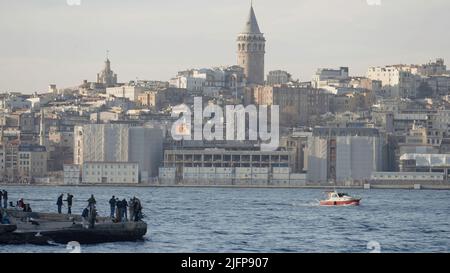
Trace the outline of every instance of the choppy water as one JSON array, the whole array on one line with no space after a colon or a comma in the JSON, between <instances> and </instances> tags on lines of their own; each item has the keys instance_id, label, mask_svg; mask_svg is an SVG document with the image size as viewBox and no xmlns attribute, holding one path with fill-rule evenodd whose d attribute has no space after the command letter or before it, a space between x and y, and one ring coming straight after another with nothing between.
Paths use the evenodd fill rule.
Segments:
<instances>
[{"instance_id":1,"label":"choppy water","mask_svg":"<svg viewBox=\"0 0 450 273\"><path fill-rule=\"evenodd\" d=\"M117 188L91 187L6 187L9 193L9 200L14 201L21 197L31 204L33 211L56 211L56 199L58 194L70 192L75 195L73 213L80 213L91 193L95 195L100 215L108 215L109 207L108 201L112 195L129 198L135 195L142 200L147 222L150 226L143 242L112 243L86 246L82 246L82 252L370 252L369 246L380 246L382 252L450 252L450 191L378 190L349 190L351 194L364 198L360 207L319 207L316 200L323 197L323 190L297 189L246 189L212 188ZM0 246L0 252L67 252L65 245L51 246L26 246Z\"/></svg>"}]
</instances>

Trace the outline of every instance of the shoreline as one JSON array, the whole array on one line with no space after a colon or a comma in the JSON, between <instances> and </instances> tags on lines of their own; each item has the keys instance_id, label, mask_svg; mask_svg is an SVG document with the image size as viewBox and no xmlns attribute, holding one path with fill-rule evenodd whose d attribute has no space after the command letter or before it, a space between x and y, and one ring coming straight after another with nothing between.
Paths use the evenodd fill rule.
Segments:
<instances>
[{"instance_id":1,"label":"shoreline","mask_svg":"<svg viewBox=\"0 0 450 273\"><path fill-rule=\"evenodd\" d=\"M324 185L282 186L260 185L167 185L145 184L132 184L134 185L126 184L80 184L76 185L62 184L33 184L11 183L0 183L0 187L12 186L19 187L28 187L32 186L41 187L110 187L131 188L135 187L154 188L230 188L253 189L363 189L367 190L386 189L420 190L450 190L450 185L420 184L420 188L415 188L415 185L378 185L370 184L370 188L366 188L363 186L328 186Z\"/></svg>"}]
</instances>

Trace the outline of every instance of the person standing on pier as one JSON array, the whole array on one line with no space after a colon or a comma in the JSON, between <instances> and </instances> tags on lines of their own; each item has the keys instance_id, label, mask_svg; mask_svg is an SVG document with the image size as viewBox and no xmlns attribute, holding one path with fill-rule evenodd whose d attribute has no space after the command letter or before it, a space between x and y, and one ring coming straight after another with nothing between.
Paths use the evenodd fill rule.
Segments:
<instances>
[{"instance_id":1,"label":"person standing on pier","mask_svg":"<svg viewBox=\"0 0 450 273\"><path fill-rule=\"evenodd\" d=\"M110 208L110 213L111 211L110 216L112 218L114 218L115 214L116 203L116 199L114 195L113 195L111 199L109 200Z\"/></svg>"},{"instance_id":2,"label":"person standing on pier","mask_svg":"<svg viewBox=\"0 0 450 273\"><path fill-rule=\"evenodd\" d=\"M128 219L128 214L127 210L128 204L127 200L125 198L121 201L122 203L122 222L126 222Z\"/></svg>"},{"instance_id":3,"label":"person standing on pier","mask_svg":"<svg viewBox=\"0 0 450 273\"><path fill-rule=\"evenodd\" d=\"M61 194L58 198L56 203L58 210L58 214L61 214L62 213L61 209L62 211L63 200L63 196L65 195Z\"/></svg>"},{"instance_id":4,"label":"person standing on pier","mask_svg":"<svg viewBox=\"0 0 450 273\"><path fill-rule=\"evenodd\" d=\"M123 214L123 206L122 201L118 198L116 198L116 222L122 222L124 212Z\"/></svg>"},{"instance_id":5,"label":"person standing on pier","mask_svg":"<svg viewBox=\"0 0 450 273\"><path fill-rule=\"evenodd\" d=\"M97 212L95 207L96 203L95 197L92 193L91 196L88 200L89 216L88 215L89 228L94 228L94 227L96 220Z\"/></svg>"},{"instance_id":6,"label":"person standing on pier","mask_svg":"<svg viewBox=\"0 0 450 273\"><path fill-rule=\"evenodd\" d=\"M130 221L134 221L135 215L134 207L135 197L131 198L130 199L130 200L128 204L129 210L129 219Z\"/></svg>"},{"instance_id":7,"label":"person standing on pier","mask_svg":"<svg viewBox=\"0 0 450 273\"><path fill-rule=\"evenodd\" d=\"M66 198L68 209L68 214L71 214L71 210L73 199L74 196L69 193L67 195L67 200Z\"/></svg>"},{"instance_id":8,"label":"person standing on pier","mask_svg":"<svg viewBox=\"0 0 450 273\"><path fill-rule=\"evenodd\" d=\"M7 208L8 204L8 192L5 190L3 190L3 204L5 209Z\"/></svg>"},{"instance_id":9,"label":"person standing on pier","mask_svg":"<svg viewBox=\"0 0 450 273\"><path fill-rule=\"evenodd\" d=\"M88 221L89 213L89 209L87 206L85 209L83 209L81 217L82 215L82 225L84 228L88 228Z\"/></svg>"},{"instance_id":10,"label":"person standing on pier","mask_svg":"<svg viewBox=\"0 0 450 273\"><path fill-rule=\"evenodd\" d=\"M88 203L89 207L92 207L96 205L96 201L94 196L92 193L91 196L88 200Z\"/></svg>"},{"instance_id":11,"label":"person standing on pier","mask_svg":"<svg viewBox=\"0 0 450 273\"><path fill-rule=\"evenodd\" d=\"M136 222L140 221L143 217L142 212L142 207L141 202L138 198L134 197L134 210L135 216L134 221Z\"/></svg>"}]
</instances>

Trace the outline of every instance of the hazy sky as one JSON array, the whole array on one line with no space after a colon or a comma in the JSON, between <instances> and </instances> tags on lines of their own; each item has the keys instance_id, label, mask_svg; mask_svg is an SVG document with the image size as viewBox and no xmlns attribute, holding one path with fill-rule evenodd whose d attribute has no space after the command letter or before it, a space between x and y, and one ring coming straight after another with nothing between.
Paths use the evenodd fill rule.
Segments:
<instances>
[{"instance_id":1,"label":"hazy sky","mask_svg":"<svg viewBox=\"0 0 450 273\"><path fill-rule=\"evenodd\" d=\"M178 70L236 64L235 43L236 35L242 29L249 10L249 0L81 0L80 7L66 4L77 0L0 0L0 91L42 92L46 90L49 83L55 83L59 87L78 85L84 79L95 81L96 74L102 69L106 50L110 50L111 63L121 82L137 79L169 80ZM318 67L349 66L351 75L363 75L369 66L399 63L423 63L440 56L450 62L450 0L382 0L380 5L368 5L367 1L376 2L380 0L254 0L254 7L261 30L267 36L266 71L277 69L287 70L295 77L307 81Z\"/></svg>"}]
</instances>

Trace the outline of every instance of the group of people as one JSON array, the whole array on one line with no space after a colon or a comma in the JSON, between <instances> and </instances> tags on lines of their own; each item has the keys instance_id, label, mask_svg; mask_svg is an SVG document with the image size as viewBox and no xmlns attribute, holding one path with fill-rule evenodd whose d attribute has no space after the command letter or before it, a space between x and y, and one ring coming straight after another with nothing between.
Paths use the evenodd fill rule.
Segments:
<instances>
[{"instance_id":1,"label":"group of people","mask_svg":"<svg viewBox=\"0 0 450 273\"><path fill-rule=\"evenodd\" d=\"M8 192L5 190L0 190L0 207L2 207L2 205L3 205L3 208L7 208L8 202ZM2 200L3 202L3 204L2 204Z\"/></svg>"},{"instance_id":2,"label":"group of people","mask_svg":"<svg viewBox=\"0 0 450 273\"><path fill-rule=\"evenodd\" d=\"M128 202L125 198L122 200L113 196L109 201L111 214L110 213L110 217L116 222L124 222L129 220L132 221L139 221L143 218L141 201L135 197L131 198ZM127 213L127 208L129 213Z\"/></svg>"},{"instance_id":3,"label":"group of people","mask_svg":"<svg viewBox=\"0 0 450 273\"><path fill-rule=\"evenodd\" d=\"M21 209L25 212L32 212L32 211L31 207L29 203L25 203L24 199L22 198L18 200L16 204L16 208ZM10 206L13 207L12 202L10 202Z\"/></svg>"},{"instance_id":4,"label":"group of people","mask_svg":"<svg viewBox=\"0 0 450 273\"><path fill-rule=\"evenodd\" d=\"M109 201L111 212L111 218L114 222L139 221L143 218L141 201L137 198L133 197L128 202L125 198L121 200L113 196ZM96 201L94 195L90 195L92 196L87 200L88 204L82 213L83 222L89 224L89 227L93 227L96 221L97 212L96 207ZM59 195L56 202L58 214L62 214L62 208L64 204L64 201L67 202L67 215L72 213L72 207L74 196L68 192L65 200L64 197L64 193ZM24 199L22 198L17 201L16 206L13 205L13 202L9 202L9 207L23 210L25 212L32 212L30 204L25 203ZM0 208L8 208L8 192L5 190L0 190ZM3 215L0 214L0 222L3 222Z\"/></svg>"},{"instance_id":5,"label":"group of people","mask_svg":"<svg viewBox=\"0 0 450 273\"><path fill-rule=\"evenodd\" d=\"M111 212L110 217L114 222L139 221L143 218L141 201L138 198L134 197L127 201L125 198L121 200L113 196L109 201ZM90 195L92 196L87 200L88 204L84 209L82 213L82 217L85 222L90 224L88 225L93 228L97 214L96 205L96 201L94 195ZM64 194L60 194L57 199L56 203L58 212L60 215L62 212L62 208L65 200L67 203L67 214L71 214L73 212L71 210L74 196L67 192L67 197L64 201Z\"/></svg>"},{"instance_id":6,"label":"group of people","mask_svg":"<svg viewBox=\"0 0 450 273\"><path fill-rule=\"evenodd\" d=\"M59 195L59 196L57 199L56 206L57 204L58 213L61 214L62 212L63 201L65 201L67 202L67 206L68 210L67 209L67 214L71 214L72 213L71 209L73 201L73 197L75 197L69 193L67 193L67 199L65 200L63 200L64 196L64 194Z\"/></svg>"},{"instance_id":7,"label":"group of people","mask_svg":"<svg viewBox=\"0 0 450 273\"><path fill-rule=\"evenodd\" d=\"M29 203L25 203L24 199L22 198L17 201L15 206L12 201L11 202L10 200L8 204L8 193L6 190L0 190L0 208L2 208L7 209L9 205L10 208L14 208L22 210L25 212L33 212ZM0 216L0 222L2 218Z\"/></svg>"}]
</instances>

